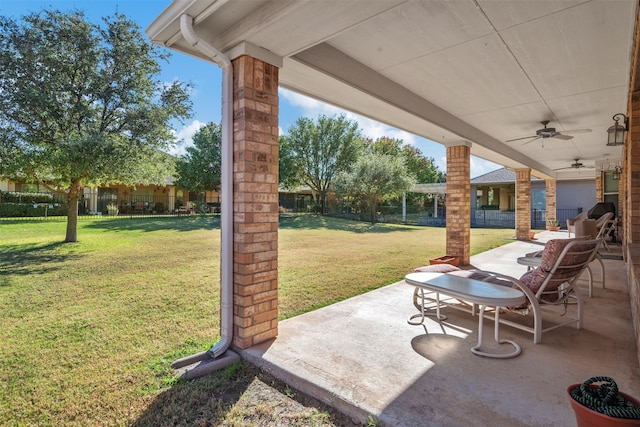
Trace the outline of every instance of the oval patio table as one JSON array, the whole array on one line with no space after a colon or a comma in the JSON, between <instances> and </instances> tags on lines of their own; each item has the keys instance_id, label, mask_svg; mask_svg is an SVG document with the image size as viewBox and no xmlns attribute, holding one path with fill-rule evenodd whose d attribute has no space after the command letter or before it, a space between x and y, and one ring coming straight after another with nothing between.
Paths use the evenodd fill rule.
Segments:
<instances>
[{"instance_id":1,"label":"oval patio table","mask_svg":"<svg viewBox=\"0 0 640 427\"><path fill-rule=\"evenodd\" d=\"M499 335L499 307L519 306L527 302L527 298L523 292L517 289L488 282L443 273L418 272L405 275L405 282L422 290L422 296L421 313L423 322L425 315L425 304L424 289L437 294L441 293L480 306L478 330L478 344L471 348L472 353L481 356L495 358L508 358L518 356L521 352L521 347L515 342L511 340L500 340ZM483 343L483 320L486 307L495 307L494 340L500 344L511 344L515 349L509 353L488 353L480 350ZM436 307L437 312L436 319L441 322L440 309L440 301L438 297Z\"/></svg>"}]
</instances>

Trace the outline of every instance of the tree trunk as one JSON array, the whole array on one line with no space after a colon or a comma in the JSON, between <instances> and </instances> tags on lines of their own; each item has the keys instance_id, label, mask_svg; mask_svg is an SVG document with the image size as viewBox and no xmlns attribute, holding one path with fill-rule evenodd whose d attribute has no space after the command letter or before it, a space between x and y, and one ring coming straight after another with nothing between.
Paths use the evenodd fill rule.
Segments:
<instances>
[{"instance_id":1,"label":"tree trunk","mask_svg":"<svg viewBox=\"0 0 640 427\"><path fill-rule=\"evenodd\" d=\"M73 242L77 242L77 233L78 211L78 203L80 188L78 184L74 182L71 187L68 193L68 204L67 223L65 243Z\"/></svg>"},{"instance_id":2,"label":"tree trunk","mask_svg":"<svg viewBox=\"0 0 640 427\"><path fill-rule=\"evenodd\" d=\"M370 201L369 203L370 215L371 223L374 224L377 222L377 204L373 202Z\"/></svg>"}]
</instances>

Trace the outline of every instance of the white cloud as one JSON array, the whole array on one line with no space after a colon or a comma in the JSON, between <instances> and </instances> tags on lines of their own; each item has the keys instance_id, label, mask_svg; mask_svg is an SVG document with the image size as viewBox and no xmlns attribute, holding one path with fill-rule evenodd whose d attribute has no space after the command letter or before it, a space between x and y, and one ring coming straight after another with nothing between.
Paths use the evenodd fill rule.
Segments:
<instances>
[{"instance_id":1,"label":"white cloud","mask_svg":"<svg viewBox=\"0 0 640 427\"><path fill-rule=\"evenodd\" d=\"M186 152L186 147L193 146L193 135L202 127L206 124L196 119L191 122L177 131L173 130L174 137L177 141L176 145L169 152L169 154L176 156L184 155Z\"/></svg>"},{"instance_id":2,"label":"white cloud","mask_svg":"<svg viewBox=\"0 0 640 427\"><path fill-rule=\"evenodd\" d=\"M292 106L301 108L304 116L315 117L321 114L332 115L343 113L344 111L334 106L297 93L280 87L279 91L279 95L286 99Z\"/></svg>"},{"instance_id":3,"label":"white cloud","mask_svg":"<svg viewBox=\"0 0 640 427\"><path fill-rule=\"evenodd\" d=\"M477 157L471 156L470 163L470 173L471 179L487 173L501 168L502 166L498 164L482 159Z\"/></svg>"},{"instance_id":4,"label":"white cloud","mask_svg":"<svg viewBox=\"0 0 640 427\"><path fill-rule=\"evenodd\" d=\"M279 94L289 102L292 106L301 108L305 117L315 118L323 114L328 116L343 115L349 120L357 122L364 136L374 139L384 136L403 140L407 144L415 145L416 140L416 136L410 133L359 115L308 97L286 89L281 88Z\"/></svg>"}]
</instances>

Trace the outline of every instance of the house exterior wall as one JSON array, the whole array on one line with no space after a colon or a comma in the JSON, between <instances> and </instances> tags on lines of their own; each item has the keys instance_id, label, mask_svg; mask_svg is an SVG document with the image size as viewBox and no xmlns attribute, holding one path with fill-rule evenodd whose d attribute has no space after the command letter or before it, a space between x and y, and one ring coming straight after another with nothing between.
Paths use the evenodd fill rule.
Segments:
<instances>
[{"instance_id":1,"label":"house exterior wall","mask_svg":"<svg viewBox=\"0 0 640 427\"><path fill-rule=\"evenodd\" d=\"M639 67L640 53L640 11L636 17L636 25L634 45L635 49L632 61L627 114L631 130L627 133L624 147L622 176L619 185L619 202L622 215L622 228L623 250L624 257L627 264L627 274L632 320L635 331L635 342L638 359L640 360L640 348L638 344L640 340L640 91L637 90L640 71Z\"/></svg>"},{"instance_id":2,"label":"house exterior wall","mask_svg":"<svg viewBox=\"0 0 640 427\"><path fill-rule=\"evenodd\" d=\"M11 192L17 191L15 189L15 183L14 183L10 181L2 180L0 180L0 191Z\"/></svg>"},{"instance_id":3,"label":"house exterior wall","mask_svg":"<svg viewBox=\"0 0 640 427\"><path fill-rule=\"evenodd\" d=\"M580 208L584 211L588 210L596 204L596 191L595 182L591 180L572 180L568 181L558 181L557 186L557 209L573 209Z\"/></svg>"}]
</instances>

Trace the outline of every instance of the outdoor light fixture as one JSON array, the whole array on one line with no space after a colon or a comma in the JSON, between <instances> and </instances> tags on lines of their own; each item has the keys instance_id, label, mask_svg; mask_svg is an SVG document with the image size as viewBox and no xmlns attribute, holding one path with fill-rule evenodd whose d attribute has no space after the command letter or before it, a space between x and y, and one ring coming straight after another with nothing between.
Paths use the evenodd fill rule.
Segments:
<instances>
[{"instance_id":1,"label":"outdoor light fixture","mask_svg":"<svg viewBox=\"0 0 640 427\"><path fill-rule=\"evenodd\" d=\"M620 180L622 169L620 166L616 165L614 170L613 173L613 180Z\"/></svg>"},{"instance_id":2,"label":"outdoor light fixture","mask_svg":"<svg viewBox=\"0 0 640 427\"><path fill-rule=\"evenodd\" d=\"M622 113L618 113L613 116L614 125L607 129L608 135L608 139L607 146L616 146L624 144L624 140L625 132L629 130L628 117ZM619 124L619 120L623 119L623 125Z\"/></svg>"}]
</instances>

